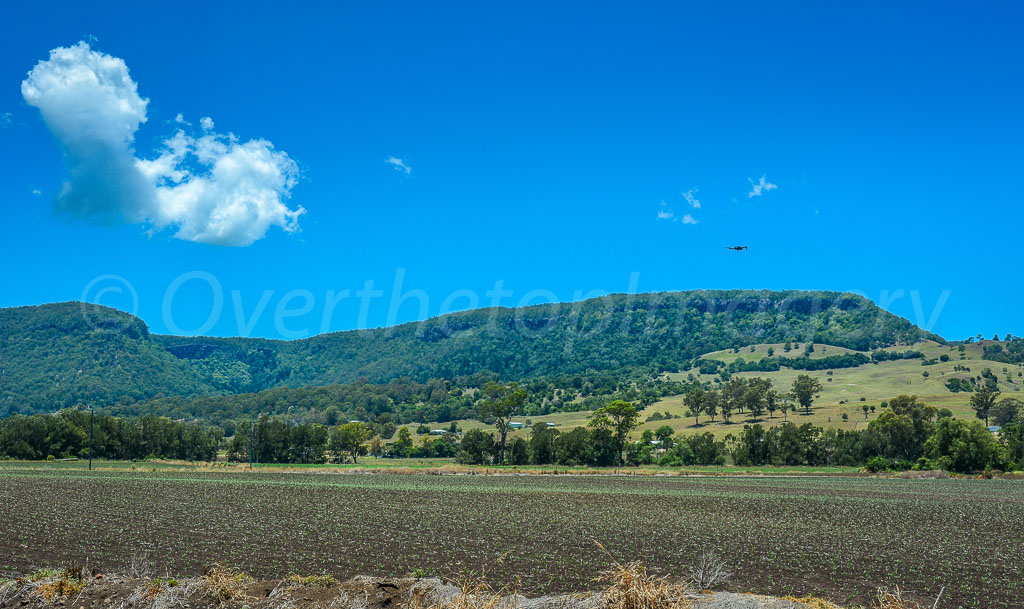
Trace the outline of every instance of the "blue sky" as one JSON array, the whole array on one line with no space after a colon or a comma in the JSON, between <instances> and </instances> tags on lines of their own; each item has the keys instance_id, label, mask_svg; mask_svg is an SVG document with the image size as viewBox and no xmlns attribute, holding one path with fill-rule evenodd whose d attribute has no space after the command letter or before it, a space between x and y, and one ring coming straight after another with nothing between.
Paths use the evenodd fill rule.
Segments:
<instances>
[{"instance_id":1,"label":"blue sky","mask_svg":"<svg viewBox=\"0 0 1024 609\"><path fill-rule=\"evenodd\" d=\"M157 332L289 337L404 321L440 312L491 303L498 281L504 306L611 292L731 288L852 290L949 338L1024 332L1019 313L1022 156L1021 8L1017 4L869 3L693 3L423 3L282 5L180 3L10 8L0 41L0 124L3 280L0 307L87 298L137 313ZM99 135L93 115L111 100L54 84L55 63L30 72L59 47L69 49L61 68L121 65L131 74L114 93L147 103L124 106ZM179 128L192 156L139 182L131 162L159 160ZM220 218L222 201L254 194L260 195L260 220ZM203 141L223 147L211 157L235 169L224 173L202 164ZM380 296L359 298L370 279ZM181 183L206 188L193 198ZM746 253L726 251L733 243L751 246Z\"/></svg>"}]
</instances>

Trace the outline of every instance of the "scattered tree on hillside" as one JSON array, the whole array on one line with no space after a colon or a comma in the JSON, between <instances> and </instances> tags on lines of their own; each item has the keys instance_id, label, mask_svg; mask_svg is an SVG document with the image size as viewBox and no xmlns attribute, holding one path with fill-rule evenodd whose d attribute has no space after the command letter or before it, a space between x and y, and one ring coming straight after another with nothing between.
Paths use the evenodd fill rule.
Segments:
<instances>
[{"instance_id":1,"label":"scattered tree on hillside","mask_svg":"<svg viewBox=\"0 0 1024 609\"><path fill-rule=\"evenodd\" d=\"M780 397L777 391L773 389L769 389L765 394L765 406L770 418L774 418L774 414L779 408L781 403L782 407L786 406L780 402Z\"/></svg>"},{"instance_id":2,"label":"scattered tree on hillside","mask_svg":"<svg viewBox=\"0 0 1024 609\"><path fill-rule=\"evenodd\" d=\"M767 394L771 389L772 384L771 380L762 378L754 378L747 383L747 387L743 395L743 403L746 409L750 411L753 421L759 419L765 411L767 404L766 405Z\"/></svg>"},{"instance_id":3,"label":"scattered tree on hillside","mask_svg":"<svg viewBox=\"0 0 1024 609\"><path fill-rule=\"evenodd\" d=\"M689 410L691 414L695 419L695 427L699 427L699 418L701 414L705 413L707 404L707 393L699 386L695 386L684 396L684 404Z\"/></svg>"},{"instance_id":4,"label":"scattered tree on hillside","mask_svg":"<svg viewBox=\"0 0 1024 609\"><path fill-rule=\"evenodd\" d=\"M705 394L704 407L704 414L710 417L713 423L719 412L719 408L720 400L717 392L708 392Z\"/></svg>"},{"instance_id":5,"label":"scattered tree on hillside","mask_svg":"<svg viewBox=\"0 0 1024 609\"><path fill-rule=\"evenodd\" d=\"M975 410L977 418L984 419L986 426L988 426L990 411L999 395L999 391L993 391L987 384L978 389L971 397L970 403L972 408Z\"/></svg>"},{"instance_id":6,"label":"scattered tree on hillside","mask_svg":"<svg viewBox=\"0 0 1024 609\"><path fill-rule=\"evenodd\" d=\"M792 392L794 398L804 409L808 415L814 400L823 388L820 382L816 379L808 375L799 375L793 383Z\"/></svg>"}]
</instances>

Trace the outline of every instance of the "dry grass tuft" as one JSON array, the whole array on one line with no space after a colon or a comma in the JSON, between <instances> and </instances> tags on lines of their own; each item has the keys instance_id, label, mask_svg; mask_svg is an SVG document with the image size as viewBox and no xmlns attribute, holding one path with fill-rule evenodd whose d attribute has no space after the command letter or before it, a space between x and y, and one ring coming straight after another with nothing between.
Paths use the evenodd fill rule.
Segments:
<instances>
[{"instance_id":1,"label":"dry grass tuft","mask_svg":"<svg viewBox=\"0 0 1024 609\"><path fill-rule=\"evenodd\" d=\"M891 589L879 589L875 603L871 609L926 609L924 606L917 602L904 598L902 592L898 586ZM938 603L938 599L936 599L936 606Z\"/></svg>"},{"instance_id":2,"label":"dry grass tuft","mask_svg":"<svg viewBox=\"0 0 1024 609\"><path fill-rule=\"evenodd\" d=\"M659 577L649 574L639 561L623 565L618 563L599 577L598 581L606 582L608 586L603 593L610 609L690 609L693 605L688 596L689 590L686 584L668 582L666 577Z\"/></svg>"},{"instance_id":3,"label":"dry grass tuft","mask_svg":"<svg viewBox=\"0 0 1024 609\"><path fill-rule=\"evenodd\" d=\"M244 586L252 581L251 577L243 572L217 564L208 571L201 579L202 584L208 596L218 602L224 602L236 599L244 596Z\"/></svg>"},{"instance_id":4,"label":"dry grass tuft","mask_svg":"<svg viewBox=\"0 0 1024 609\"><path fill-rule=\"evenodd\" d=\"M314 586L327 588L339 583L337 579L328 574L303 576L296 574L288 576L287 581L292 584L300 586Z\"/></svg>"},{"instance_id":5,"label":"dry grass tuft","mask_svg":"<svg viewBox=\"0 0 1024 609\"><path fill-rule=\"evenodd\" d=\"M410 609L495 609L508 607L514 609L514 602L510 605L504 604L505 595L492 589L486 584L480 581L467 581L460 586L460 592L452 596L445 597L428 604L423 593L414 594L410 603ZM511 598L516 599L514 593Z\"/></svg>"},{"instance_id":6,"label":"dry grass tuft","mask_svg":"<svg viewBox=\"0 0 1024 609\"><path fill-rule=\"evenodd\" d=\"M50 602L60 598L66 598L78 595L85 588L87 581L87 576L84 569L77 567L70 567L63 570L44 569L35 571L26 578L19 581L28 587L32 593Z\"/></svg>"},{"instance_id":7,"label":"dry grass tuft","mask_svg":"<svg viewBox=\"0 0 1024 609\"><path fill-rule=\"evenodd\" d=\"M796 602L806 605L810 609L842 609L840 606L827 600L809 594L808 596L800 597L789 596L781 597L785 600Z\"/></svg>"}]
</instances>

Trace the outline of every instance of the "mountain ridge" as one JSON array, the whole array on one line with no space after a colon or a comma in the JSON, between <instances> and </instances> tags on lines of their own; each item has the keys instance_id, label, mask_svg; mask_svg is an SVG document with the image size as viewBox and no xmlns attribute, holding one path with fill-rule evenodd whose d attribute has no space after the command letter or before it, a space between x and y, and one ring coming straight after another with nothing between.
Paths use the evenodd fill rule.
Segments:
<instances>
[{"instance_id":1,"label":"mountain ridge","mask_svg":"<svg viewBox=\"0 0 1024 609\"><path fill-rule=\"evenodd\" d=\"M122 404L154 397L237 394L284 386L293 387L351 382L360 379L383 383L397 378L447 378L489 371L509 381L546 375L632 368L671 369L684 365L701 353L759 342L814 341L860 350L912 343L923 338L943 340L886 311L861 296L838 292L742 290L702 290L696 291L611 295L577 302L477 309L382 328L351 330L292 340L237 337L193 337L153 334L143 320L120 310L75 301L0 309L0 332L5 340L0 352L0 415L24 411L54 410L84 401L103 405Z\"/></svg>"}]
</instances>

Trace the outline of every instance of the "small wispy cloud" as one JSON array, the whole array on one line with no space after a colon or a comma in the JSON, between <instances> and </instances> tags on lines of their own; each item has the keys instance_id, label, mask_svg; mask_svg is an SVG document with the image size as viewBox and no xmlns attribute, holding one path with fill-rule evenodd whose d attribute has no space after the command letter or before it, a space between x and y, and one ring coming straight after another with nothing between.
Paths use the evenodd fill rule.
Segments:
<instances>
[{"instance_id":1,"label":"small wispy cloud","mask_svg":"<svg viewBox=\"0 0 1024 609\"><path fill-rule=\"evenodd\" d=\"M201 128L205 131L212 131L214 128L214 121L209 117L202 117L200 120L200 124ZM181 121L184 122L184 119Z\"/></svg>"},{"instance_id":2,"label":"small wispy cloud","mask_svg":"<svg viewBox=\"0 0 1024 609\"><path fill-rule=\"evenodd\" d=\"M774 190L778 188L777 185L766 180L766 175L763 174L757 183L752 178L748 178L748 180L752 186L752 190L748 193L748 197L751 198L758 196L762 196L763 192Z\"/></svg>"},{"instance_id":3,"label":"small wispy cloud","mask_svg":"<svg viewBox=\"0 0 1024 609\"><path fill-rule=\"evenodd\" d=\"M13 115L9 111L5 113L0 113L0 129L6 128L10 126L13 121Z\"/></svg>"},{"instance_id":4,"label":"small wispy cloud","mask_svg":"<svg viewBox=\"0 0 1024 609\"><path fill-rule=\"evenodd\" d=\"M687 213L681 217L677 216L672 208L665 201L661 201L657 214L657 220L659 221L680 222L692 225L699 223L691 214ZM697 206L699 209L699 201Z\"/></svg>"},{"instance_id":5,"label":"small wispy cloud","mask_svg":"<svg viewBox=\"0 0 1024 609\"><path fill-rule=\"evenodd\" d=\"M681 193L681 194L690 206L696 209L700 209L701 207L700 200L696 198L697 189L690 189Z\"/></svg>"},{"instance_id":6,"label":"small wispy cloud","mask_svg":"<svg viewBox=\"0 0 1024 609\"><path fill-rule=\"evenodd\" d=\"M665 201L661 201L659 209L657 213L657 220L660 221L664 220L667 221L676 221L675 215L672 209L670 209Z\"/></svg>"},{"instance_id":7,"label":"small wispy cloud","mask_svg":"<svg viewBox=\"0 0 1024 609\"><path fill-rule=\"evenodd\" d=\"M42 193L39 189L33 189L31 192L32 195L39 197Z\"/></svg>"},{"instance_id":8,"label":"small wispy cloud","mask_svg":"<svg viewBox=\"0 0 1024 609\"><path fill-rule=\"evenodd\" d=\"M412 170L410 166L406 165L401 158L393 157L394 156L386 158L384 162L391 165L395 171L402 173L406 175L411 175Z\"/></svg>"}]
</instances>

